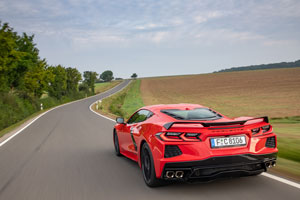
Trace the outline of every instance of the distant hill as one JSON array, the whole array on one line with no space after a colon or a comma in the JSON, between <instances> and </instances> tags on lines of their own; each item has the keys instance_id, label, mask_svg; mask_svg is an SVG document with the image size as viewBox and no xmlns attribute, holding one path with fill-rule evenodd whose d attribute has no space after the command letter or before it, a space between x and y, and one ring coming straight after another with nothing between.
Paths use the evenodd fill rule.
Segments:
<instances>
[{"instance_id":1,"label":"distant hill","mask_svg":"<svg viewBox=\"0 0 300 200\"><path fill-rule=\"evenodd\" d=\"M268 64L254 65L248 66L234 67L226 69L218 70L220 71L216 71L213 73L220 72L226 72L239 71L256 70L266 69L283 68L287 68L300 67L300 60L298 60L294 62L288 62L274 63Z\"/></svg>"}]
</instances>

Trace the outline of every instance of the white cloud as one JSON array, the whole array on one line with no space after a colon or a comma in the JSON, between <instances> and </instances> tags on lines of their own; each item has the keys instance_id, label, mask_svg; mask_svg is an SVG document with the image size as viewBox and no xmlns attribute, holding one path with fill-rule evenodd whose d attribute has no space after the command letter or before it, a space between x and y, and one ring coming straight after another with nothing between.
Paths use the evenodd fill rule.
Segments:
<instances>
[{"instance_id":1,"label":"white cloud","mask_svg":"<svg viewBox=\"0 0 300 200\"><path fill-rule=\"evenodd\" d=\"M199 15L195 17L194 20L197 24L198 24L208 21L206 20L208 19L203 16Z\"/></svg>"},{"instance_id":2,"label":"white cloud","mask_svg":"<svg viewBox=\"0 0 300 200\"><path fill-rule=\"evenodd\" d=\"M135 29L140 30L155 29L153 28L163 27L161 25L152 23L147 24L141 25L135 27Z\"/></svg>"},{"instance_id":3,"label":"white cloud","mask_svg":"<svg viewBox=\"0 0 300 200\"><path fill-rule=\"evenodd\" d=\"M207 21L211 19L217 18L221 17L225 15L224 12L218 11L212 11L208 12L204 12L199 15L195 16L194 19L195 23L199 24Z\"/></svg>"},{"instance_id":4,"label":"white cloud","mask_svg":"<svg viewBox=\"0 0 300 200\"><path fill-rule=\"evenodd\" d=\"M154 41L156 43L160 43L161 41L167 37L168 33L166 32L160 32L153 34L152 39L151 37L152 41Z\"/></svg>"}]
</instances>

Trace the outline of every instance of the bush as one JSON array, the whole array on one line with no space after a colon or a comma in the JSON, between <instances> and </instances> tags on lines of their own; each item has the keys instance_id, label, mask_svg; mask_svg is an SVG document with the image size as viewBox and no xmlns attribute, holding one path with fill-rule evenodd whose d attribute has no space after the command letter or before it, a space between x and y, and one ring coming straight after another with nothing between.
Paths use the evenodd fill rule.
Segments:
<instances>
[{"instance_id":1,"label":"bush","mask_svg":"<svg viewBox=\"0 0 300 200\"><path fill-rule=\"evenodd\" d=\"M22 93L15 94L11 93L1 93L0 100L0 130L8 127L22 120L40 110L40 105L42 102L44 110L64 103L83 98L87 95L85 92L72 93L72 94L68 96L64 96L59 100L53 97L48 97L41 99L34 97L27 96Z\"/></svg>"}]
</instances>

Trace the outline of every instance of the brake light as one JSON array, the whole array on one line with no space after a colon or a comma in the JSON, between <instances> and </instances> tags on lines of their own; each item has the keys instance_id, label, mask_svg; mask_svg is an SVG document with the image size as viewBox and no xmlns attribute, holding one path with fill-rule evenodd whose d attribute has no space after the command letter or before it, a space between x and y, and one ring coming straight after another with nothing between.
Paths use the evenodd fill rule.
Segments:
<instances>
[{"instance_id":1,"label":"brake light","mask_svg":"<svg viewBox=\"0 0 300 200\"><path fill-rule=\"evenodd\" d=\"M265 133L271 130L272 126L271 128L271 125L268 125L264 126L252 129L251 131L253 135L254 135L258 133L262 130L262 133Z\"/></svg>"},{"instance_id":2,"label":"brake light","mask_svg":"<svg viewBox=\"0 0 300 200\"><path fill-rule=\"evenodd\" d=\"M266 126L261 127L263 131L263 133L268 132L271 128L271 126L270 125L266 125Z\"/></svg>"},{"instance_id":3,"label":"brake light","mask_svg":"<svg viewBox=\"0 0 300 200\"><path fill-rule=\"evenodd\" d=\"M163 141L170 141L174 142L181 141L201 141L201 139L199 138L201 134L199 133L191 133L173 132L159 132L161 133L157 133L156 136L157 138Z\"/></svg>"},{"instance_id":4,"label":"brake light","mask_svg":"<svg viewBox=\"0 0 300 200\"><path fill-rule=\"evenodd\" d=\"M260 132L260 128L256 128L251 130L253 135L259 133Z\"/></svg>"}]
</instances>

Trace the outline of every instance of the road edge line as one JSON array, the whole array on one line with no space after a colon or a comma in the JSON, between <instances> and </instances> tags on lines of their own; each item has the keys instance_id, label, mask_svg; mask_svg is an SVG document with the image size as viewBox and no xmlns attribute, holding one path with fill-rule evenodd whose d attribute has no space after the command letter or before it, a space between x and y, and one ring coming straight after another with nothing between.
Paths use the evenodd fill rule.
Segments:
<instances>
[{"instance_id":1,"label":"road edge line","mask_svg":"<svg viewBox=\"0 0 300 200\"><path fill-rule=\"evenodd\" d=\"M49 112L61 107L64 106L77 102L85 100L90 98L95 97L111 90L115 88L124 82L124 81L119 84L108 90L103 92L86 98L80 99L74 101L59 105L46 111L42 113L36 117L30 122L22 128L10 136L0 143L0 147L1 147L12 139L19 134L28 127L41 117ZM21 123L21 125L19 127L23 125ZM17 126L16 129L18 128ZM25 121L24 123L26 123Z\"/></svg>"},{"instance_id":2,"label":"road edge line","mask_svg":"<svg viewBox=\"0 0 300 200\"><path fill-rule=\"evenodd\" d=\"M277 176L264 172L260 175L262 175L269 178L273 179L286 184L297 188L300 189L300 184L297 183L286 179L281 177Z\"/></svg>"},{"instance_id":3,"label":"road edge line","mask_svg":"<svg viewBox=\"0 0 300 200\"><path fill-rule=\"evenodd\" d=\"M114 122L116 121L112 119L97 112L92 109L92 107L97 101L102 100L118 93L125 89L132 81L133 80L130 80L127 85L120 90L106 97L99 99L91 104L90 105L89 107L90 111L91 111L99 116L112 121Z\"/></svg>"}]
</instances>

